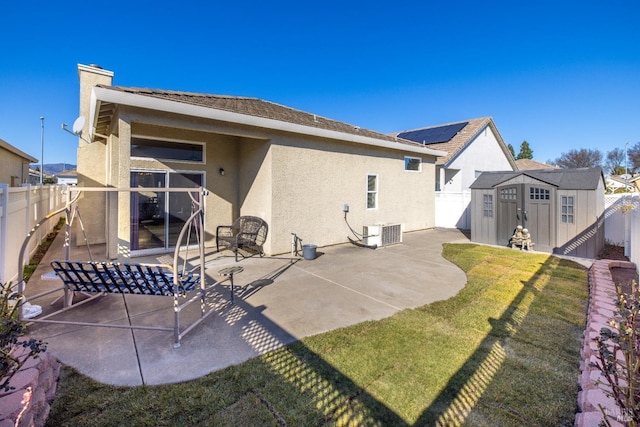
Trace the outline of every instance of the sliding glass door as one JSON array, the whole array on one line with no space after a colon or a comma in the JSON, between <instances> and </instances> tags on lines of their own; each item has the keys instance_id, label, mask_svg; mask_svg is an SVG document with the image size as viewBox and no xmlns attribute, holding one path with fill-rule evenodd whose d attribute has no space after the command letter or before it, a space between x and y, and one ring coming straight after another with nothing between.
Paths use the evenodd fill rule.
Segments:
<instances>
[{"instance_id":1,"label":"sliding glass door","mask_svg":"<svg viewBox=\"0 0 640 427\"><path fill-rule=\"evenodd\" d=\"M141 171L131 171L131 187L141 187L154 189L131 193L131 250L166 250L175 247L180 230L192 212L192 203L188 193L171 193L166 190L173 188L201 187L204 181L202 172Z\"/></svg>"}]
</instances>

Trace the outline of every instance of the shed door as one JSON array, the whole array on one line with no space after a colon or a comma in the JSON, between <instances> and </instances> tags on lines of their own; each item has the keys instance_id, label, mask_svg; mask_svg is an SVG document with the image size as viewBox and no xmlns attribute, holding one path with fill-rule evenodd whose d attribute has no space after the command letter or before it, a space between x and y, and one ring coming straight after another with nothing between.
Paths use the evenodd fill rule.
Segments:
<instances>
[{"instance_id":1,"label":"shed door","mask_svg":"<svg viewBox=\"0 0 640 427\"><path fill-rule=\"evenodd\" d=\"M498 240L497 244L502 245L507 245L514 232L517 225L521 224L521 215L520 215L522 200L522 185L514 185L502 187L498 189L498 196L499 200L498 207Z\"/></svg>"},{"instance_id":2,"label":"shed door","mask_svg":"<svg viewBox=\"0 0 640 427\"><path fill-rule=\"evenodd\" d=\"M553 219L553 205L552 188L538 185L527 185L525 188L524 200L523 221L522 225L529 230L532 241L535 245L535 248L544 251L551 250L555 239L555 229Z\"/></svg>"}]
</instances>

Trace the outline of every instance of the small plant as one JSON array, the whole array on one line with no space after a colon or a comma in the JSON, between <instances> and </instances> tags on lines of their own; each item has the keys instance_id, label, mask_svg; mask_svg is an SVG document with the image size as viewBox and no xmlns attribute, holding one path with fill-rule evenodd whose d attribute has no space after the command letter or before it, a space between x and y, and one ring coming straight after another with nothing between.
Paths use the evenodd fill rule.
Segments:
<instances>
[{"instance_id":1,"label":"small plant","mask_svg":"<svg viewBox=\"0 0 640 427\"><path fill-rule=\"evenodd\" d=\"M32 338L28 339L20 339L24 334L26 330L26 324L18 319L18 310L24 299L14 291L10 283L1 284L0 315L0 392L6 392L13 389L9 383L11 379L20 369L29 358L37 358L39 353L46 351L46 345L43 341ZM29 353L18 358L13 351L21 347L24 348L29 348Z\"/></svg>"},{"instance_id":2,"label":"small plant","mask_svg":"<svg viewBox=\"0 0 640 427\"><path fill-rule=\"evenodd\" d=\"M617 297L616 301L617 311L616 316L608 322L612 328L602 327L599 336L595 339L597 347L597 361L590 364L599 370L605 381L599 380L595 384L600 386L606 395L614 400L617 406L616 410L599 406L604 418L599 425L604 426L611 426L610 419L621 422L628 426L637 426L640 419L640 356L638 352L640 348L640 337L638 333L638 321L640 317L640 286L634 281L630 284L631 288L627 293L620 285L616 285Z\"/></svg>"}]
</instances>

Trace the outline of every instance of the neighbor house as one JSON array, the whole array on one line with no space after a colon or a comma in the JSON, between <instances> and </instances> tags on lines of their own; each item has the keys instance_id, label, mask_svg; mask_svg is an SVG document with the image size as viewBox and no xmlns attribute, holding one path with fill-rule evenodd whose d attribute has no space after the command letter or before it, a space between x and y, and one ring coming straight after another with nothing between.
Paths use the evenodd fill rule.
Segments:
<instances>
[{"instance_id":1,"label":"neighbor house","mask_svg":"<svg viewBox=\"0 0 640 427\"><path fill-rule=\"evenodd\" d=\"M597 257L604 247L604 177L600 168L583 169L549 169L520 171L488 172L482 173L472 185L472 217L471 238L473 242L507 246L518 225L528 229L535 249L540 251L591 258Z\"/></svg>"},{"instance_id":2,"label":"neighbor house","mask_svg":"<svg viewBox=\"0 0 640 427\"><path fill-rule=\"evenodd\" d=\"M559 169L559 167L541 162L531 159L516 159L515 161L517 168L516 170L524 171L525 170L530 170L551 169Z\"/></svg>"},{"instance_id":3,"label":"neighbor house","mask_svg":"<svg viewBox=\"0 0 640 427\"><path fill-rule=\"evenodd\" d=\"M491 117L485 117L463 121L400 132L396 134L399 138L407 139L419 143L436 150L446 151L447 155L439 158L436 163L436 190L444 192L456 192L467 191L481 172L488 171L517 170L515 161Z\"/></svg>"},{"instance_id":4,"label":"neighbor house","mask_svg":"<svg viewBox=\"0 0 640 427\"><path fill-rule=\"evenodd\" d=\"M0 138L0 183L4 183L11 187L15 187L29 183L29 164L38 161L36 159L13 146Z\"/></svg>"},{"instance_id":5,"label":"neighbor house","mask_svg":"<svg viewBox=\"0 0 640 427\"><path fill-rule=\"evenodd\" d=\"M77 164L78 186L155 187L154 191L136 196L123 195L85 194L81 201L82 217L91 243L106 242L109 258L125 258L135 254L168 249L176 243L170 228L181 221L188 206L168 192L171 187L202 186L207 188L205 227L208 245L214 245L217 225L230 225L239 215L251 215L263 218L270 227L264 250L268 254L286 253L291 250L291 234L296 233L304 242L322 246L346 242L350 231L345 220L354 228L383 223L400 224L404 232L434 227L435 159L447 153L423 145L255 98L112 86L113 73L96 66L79 65L80 93L80 113L86 120L79 142Z\"/></svg>"},{"instance_id":6,"label":"neighbor house","mask_svg":"<svg viewBox=\"0 0 640 427\"><path fill-rule=\"evenodd\" d=\"M469 187L482 171L509 170L516 170L515 161L491 117L485 117L401 132L394 135L426 146L433 149L445 151L448 155L437 158L435 174L436 200L436 226L448 228L470 229L471 217Z\"/></svg>"},{"instance_id":7,"label":"neighbor house","mask_svg":"<svg viewBox=\"0 0 640 427\"><path fill-rule=\"evenodd\" d=\"M68 185L77 185L77 170L75 169L70 169L56 174L57 184Z\"/></svg>"},{"instance_id":8,"label":"neighbor house","mask_svg":"<svg viewBox=\"0 0 640 427\"><path fill-rule=\"evenodd\" d=\"M640 180L640 176L634 177L630 175L608 175L606 178L606 188L609 193L630 192L638 192L639 188L638 184Z\"/></svg>"}]
</instances>

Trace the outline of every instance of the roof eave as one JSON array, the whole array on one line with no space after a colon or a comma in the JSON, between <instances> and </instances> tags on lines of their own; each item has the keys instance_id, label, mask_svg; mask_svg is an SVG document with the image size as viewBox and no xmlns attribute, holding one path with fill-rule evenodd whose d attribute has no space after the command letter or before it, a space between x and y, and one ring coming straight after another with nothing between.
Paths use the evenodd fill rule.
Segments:
<instances>
[{"instance_id":1,"label":"roof eave","mask_svg":"<svg viewBox=\"0 0 640 427\"><path fill-rule=\"evenodd\" d=\"M447 156L446 152L408 144L401 142L395 142L359 135L318 128L266 118L237 113L208 107L184 103L142 95L113 90L102 87L94 87L92 92L90 120L92 132L95 132L99 106L101 102L105 102L179 114L237 124L295 133L344 141L436 157Z\"/></svg>"}]
</instances>

